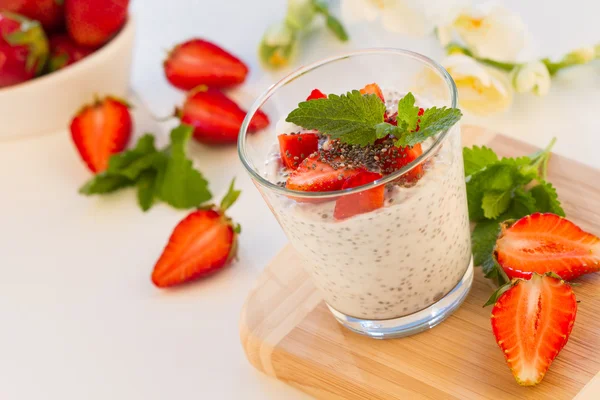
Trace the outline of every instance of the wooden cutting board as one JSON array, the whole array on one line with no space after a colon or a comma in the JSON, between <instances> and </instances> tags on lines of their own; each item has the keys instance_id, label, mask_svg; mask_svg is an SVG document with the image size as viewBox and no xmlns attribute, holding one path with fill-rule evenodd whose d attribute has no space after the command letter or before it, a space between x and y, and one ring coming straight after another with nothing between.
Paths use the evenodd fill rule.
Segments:
<instances>
[{"instance_id":1,"label":"wooden cutting board","mask_svg":"<svg viewBox=\"0 0 600 400\"><path fill-rule=\"evenodd\" d=\"M577 317L570 340L554 362L542 383L535 387L521 387L516 384L493 337L490 322L491 308L482 308L493 289L477 267L472 290L463 305L448 319L432 330L406 338L380 341L353 333L339 325L326 307L302 266L299 257L289 244L268 265L247 300L242 312L240 325L241 341L251 364L259 370L320 399L556 399L600 400L600 272L579 279L580 286L573 288L580 302ZM568 217L586 230L600 235L600 172L574 161L554 155L549 163L549 180L555 185ZM475 127L463 127L463 145L486 144L503 156L517 156L532 153L535 148L522 142Z\"/></svg>"}]
</instances>

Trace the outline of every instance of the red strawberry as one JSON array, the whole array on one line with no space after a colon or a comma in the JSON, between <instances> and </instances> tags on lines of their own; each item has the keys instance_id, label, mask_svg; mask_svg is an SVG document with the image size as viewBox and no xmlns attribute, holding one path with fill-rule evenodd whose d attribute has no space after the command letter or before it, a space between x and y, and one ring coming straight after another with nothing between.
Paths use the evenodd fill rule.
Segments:
<instances>
[{"instance_id":1,"label":"red strawberry","mask_svg":"<svg viewBox=\"0 0 600 400\"><path fill-rule=\"evenodd\" d=\"M166 77L173 86L185 90L190 90L200 85L219 88L228 87L240 84L246 79L248 68L242 61L213 43L200 39L192 39L174 47L169 53L168 57L163 64Z\"/></svg>"},{"instance_id":2,"label":"red strawberry","mask_svg":"<svg viewBox=\"0 0 600 400\"><path fill-rule=\"evenodd\" d=\"M423 153L421 145L420 143L412 147L393 147L388 150L386 155L381 159L383 160L382 167L382 172L387 175L395 172L416 159ZM421 163L400 178L409 183L413 183L419 180L423 175L423 167Z\"/></svg>"},{"instance_id":3,"label":"red strawberry","mask_svg":"<svg viewBox=\"0 0 600 400\"><path fill-rule=\"evenodd\" d=\"M124 24L126 20L129 0L65 0L65 15L67 30L72 39L77 43L83 46L94 47L98 47L109 41L120 29Z\"/></svg>"},{"instance_id":4,"label":"red strawberry","mask_svg":"<svg viewBox=\"0 0 600 400\"><path fill-rule=\"evenodd\" d=\"M385 103L385 101L382 90L381 89L376 83L366 85L363 89L359 90L361 94L376 94L381 100L381 101Z\"/></svg>"},{"instance_id":5,"label":"red strawberry","mask_svg":"<svg viewBox=\"0 0 600 400\"><path fill-rule=\"evenodd\" d=\"M70 127L72 138L83 160L92 172L97 173L104 171L107 167L110 156L123 150L126 146L130 138L132 130L132 121L127 105L124 101L111 97L107 97L101 100L96 100L93 104L84 106L77 114L72 121Z\"/></svg>"},{"instance_id":6,"label":"red strawberry","mask_svg":"<svg viewBox=\"0 0 600 400\"><path fill-rule=\"evenodd\" d=\"M314 89L311 93L307 98L306 101L314 100L316 99L327 98L327 96L318 89Z\"/></svg>"},{"instance_id":7,"label":"red strawberry","mask_svg":"<svg viewBox=\"0 0 600 400\"><path fill-rule=\"evenodd\" d=\"M0 12L0 87L10 86L16 84L29 80L41 73L46 61L48 54L48 42L40 24L19 15L6 12Z\"/></svg>"},{"instance_id":8,"label":"red strawberry","mask_svg":"<svg viewBox=\"0 0 600 400\"><path fill-rule=\"evenodd\" d=\"M50 32L58 30L61 26L64 20L63 9L63 0L0 0L0 10L12 12L20 14L30 19L40 22L46 32Z\"/></svg>"},{"instance_id":9,"label":"red strawberry","mask_svg":"<svg viewBox=\"0 0 600 400\"><path fill-rule=\"evenodd\" d=\"M189 93L182 109L176 111L176 115L180 118L181 122L194 127L194 137L197 141L209 144L220 144L235 143L246 113L232 100L218 90L199 87ZM259 109L250 122L248 132L254 132L264 128L269 124L268 117Z\"/></svg>"},{"instance_id":10,"label":"red strawberry","mask_svg":"<svg viewBox=\"0 0 600 400\"><path fill-rule=\"evenodd\" d=\"M377 209L383 207L384 201L384 184L380 186L354 194L347 195L339 197L336 201L334 212L334 218L339 220L351 217L355 215L369 212ZM371 172L364 170L357 174L349 177L344 183L341 189L347 189L361 186L382 178L381 174Z\"/></svg>"},{"instance_id":11,"label":"red strawberry","mask_svg":"<svg viewBox=\"0 0 600 400\"><path fill-rule=\"evenodd\" d=\"M167 244L155 266L152 275L152 281L157 287L164 288L193 280L223 268L236 256L237 246L237 237L240 232L240 225L234 225L231 219L225 215L226 209L234 203L240 192L233 190L233 181L229 191L219 207L212 206L207 209L200 209L191 213L178 224L171 235Z\"/></svg>"},{"instance_id":12,"label":"red strawberry","mask_svg":"<svg viewBox=\"0 0 600 400\"><path fill-rule=\"evenodd\" d=\"M50 71L55 71L72 64L84 58L93 52L93 48L81 46L76 43L66 34L59 34L54 36L50 37L50 57L48 65Z\"/></svg>"},{"instance_id":13,"label":"red strawberry","mask_svg":"<svg viewBox=\"0 0 600 400\"><path fill-rule=\"evenodd\" d=\"M318 135L314 133L302 133L304 134L290 135L283 134L278 136L278 138L280 149L280 153L282 161L287 168L296 169L301 162L310 155L318 150Z\"/></svg>"},{"instance_id":14,"label":"red strawberry","mask_svg":"<svg viewBox=\"0 0 600 400\"><path fill-rule=\"evenodd\" d=\"M349 177L357 174L360 170L340 168L336 170L330 164L319 161L318 158L309 157L304 160L296 170L291 173L286 182L286 188L293 190L311 192L320 192L341 190L345 180Z\"/></svg>"},{"instance_id":15,"label":"red strawberry","mask_svg":"<svg viewBox=\"0 0 600 400\"><path fill-rule=\"evenodd\" d=\"M510 226L503 224L501 233L496 243L495 254L499 263L510 278L518 278L529 279L533 273L554 272L563 279L570 280L587 273L600 271L600 239L593 235L582 230L576 225L566 219L550 213L536 213L519 220Z\"/></svg>"},{"instance_id":16,"label":"red strawberry","mask_svg":"<svg viewBox=\"0 0 600 400\"><path fill-rule=\"evenodd\" d=\"M520 385L529 386L539 383L543 378L551 363L567 342L573 326L577 310L577 304L575 296L570 286L563 281L550 276L535 274L527 281L519 279L511 283L512 287L502 294L494 306L491 318L492 328L497 341L516 380Z\"/></svg>"}]
</instances>

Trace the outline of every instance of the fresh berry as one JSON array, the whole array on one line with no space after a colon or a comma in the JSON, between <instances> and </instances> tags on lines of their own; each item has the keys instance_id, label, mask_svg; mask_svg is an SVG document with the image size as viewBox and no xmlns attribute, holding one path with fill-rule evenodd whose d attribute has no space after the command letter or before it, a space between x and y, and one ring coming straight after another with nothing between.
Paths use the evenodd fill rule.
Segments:
<instances>
[{"instance_id":1,"label":"fresh berry","mask_svg":"<svg viewBox=\"0 0 600 400\"><path fill-rule=\"evenodd\" d=\"M491 320L493 332L511 370L516 380L520 385L529 386L537 384L541 381L552 362L567 342L573 326L577 310L577 302L571 287L563 281L547 275L533 274L530 280L516 280L509 289L500 296L493 309Z\"/></svg>"},{"instance_id":2,"label":"fresh berry","mask_svg":"<svg viewBox=\"0 0 600 400\"><path fill-rule=\"evenodd\" d=\"M363 89L359 90L361 94L376 94L381 100L381 101L385 103L385 101L382 90L381 89L376 83L366 85Z\"/></svg>"},{"instance_id":3,"label":"fresh berry","mask_svg":"<svg viewBox=\"0 0 600 400\"><path fill-rule=\"evenodd\" d=\"M315 133L305 133L301 134L289 135L283 134L279 135L278 138L280 149L280 153L283 164L288 168L292 169L296 169L301 162L310 155L318 150L318 135Z\"/></svg>"},{"instance_id":4,"label":"fresh berry","mask_svg":"<svg viewBox=\"0 0 600 400\"><path fill-rule=\"evenodd\" d=\"M327 96L318 89L314 89L311 93L307 98L306 101L308 101L318 99L327 98Z\"/></svg>"},{"instance_id":5,"label":"fresh berry","mask_svg":"<svg viewBox=\"0 0 600 400\"><path fill-rule=\"evenodd\" d=\"M291 173L286 182L286 188L292 190L310 192L318 192L335 191L341 189L346 179L360 172L359 170L342 168L336 169L329 164L321 161L316 157L309 157L304 160L296 170Z\"/></svg>"},{"instance_id":6,"label":"fresh berry","mask_svg":"<svg viewBox=\"0 0 600 400\"><path fill-rule=\"evenodd\" d=\"M512 225L503 224L501 233L496 243L495 254L498 262L510 278L518 278L529 279L533 273L539 273L554 272L563 279L570 280L585 274L600 271L600 238L584 231L568 220L556 215L548 213L535 213L519 220Z\"/></svg>"},{"instance_id":7,"label":"fresh berry","mask_svg":"<svg viewBox=\"0 0 600 400\"><path fill-rule=\"evenodd\" d=\"M53 32L58 30L62 25L64 21L63 0L0 0L0 10L12 12L22 15L30 19L38 21L43 27L46 32Z\"/></svg>"},{"instance_id":8,"label":"fresh berry","mask_svg":"<svg viewBox=\"0 0 600 400\"><path fill-rule=\"evenodd\" d=\"M246 113L232 100L217 89L207 89L201 87L189 92L182 109L176 111L176 115L180 118L181 122L194 127L194 137L197 141L209 144L222 144L235 143ZM258 110L250 122L248 130L254 132L264 128L269 124L268 118L262 111Z\"/></svg>"},{"instance_id":9,"label":"fresh berry","mask_svg":"<svg viewBox=\"0 0 600 400\"><path fill-rule=\"evenodd\" d=\"M93 52L93 48L81 46L76 43L66 34L60 34L50 37L50 56L48 66L49 71L55 71L72 64L84 58Z\"/></svg>"},{"instance_id":10,"label":"fresh berry","mask_svg":"<svg viewBox=\"0 0 600 400\"><path fill-rule=\"evenodd\" d=\"M232 184L230 190L221 203L220 207L213 206L195 211L178 223L171 235L167 244L155 266L152 275L152 281L158 287L162 288L172 286L193 280L214 272L224 267L236 256L237 246L237 237L240 231L239 225L235 225L225 214L226 209L233 204L239 195L239 191L235 191Z\"/></svg>"},{"instance_id":11,"label":"fresh berry","mask_svg":"<svg viewBox=\"0 0 600 400\"><path fill-rule=\"evenodd\" d=\"M129 0L64 0L65 4L65 17L67 29L70 36L79 45L91 47L98 47L109 41L121 28L125 24Z\"/></svg>"},{"instance_id":12,"label":"fresh berry","mask_svg":"<svg viewBox=\"0 0 600 400\"><path fill-rule=\"evenodd\" d=\"M384 203L384 184L379 186L353 194L343 195L336 200L334 211L334 218L340 220L351 217L355 215L370 212L382 207ZM367 184L382 178L381 174L371 172L364 170L357 174L347 178L341 189L349 189Z\"/></svg>"},{"instance_id":13,"label":"fresh berry","mask_svg":"<svg viewBox=\"0 0 600 400\"><path fill-rule=\"evenodd\" d=\"M48 42L41 26L38 22L30 20L19 15L7 12L0 12L0 88L17 84L31 79L40 74L44 67L48 54Z\"/></svg>"},{"instance_id":14,"label":"fresh berry","mask_svg":"<svg viewBox=\"0 0 600 400\"><path fill-rule=\"evenodd\" d=\"M383 164L381 168L383 174L390 174L398 170L418 158L423 153L422 148L420 143L419 143L411 147L393 147L387 150L387 154L383 159ZM420 179L423 175L423 167L421 163L401 177L402 180L408 183L414 183Z\"/></svg>"},{"instance_id":15,"label":"fresh berry","mask_svg":"<svg viewBox=\"0 0 600 400\"><path fill-rule=\"evenodd\" d=\"M200 85L219 88L228 87L240 84L245 80L248 73L248 67L239 59L213 43L200 39L192 39L173 47L163 65L166 77L171 84L179 89L190 90Z\"/></svg>"},{"instance_id":16,"label":"fresh berry","mask_svg":"<svg viewBox=\"0 0 600 400\"><path fill-rule=\"evenodd\" d=\"M72 121L70 127L72 138L81 157L91 171L97 173L104 171L108 165L108 161L111 155L122 151L126 146L130 138L132 130L132 119L127 105L124 101L111 97L107 97L101 100L96 100L93 104L84 106L77 114Z\"/></svg>"}]
</instances>

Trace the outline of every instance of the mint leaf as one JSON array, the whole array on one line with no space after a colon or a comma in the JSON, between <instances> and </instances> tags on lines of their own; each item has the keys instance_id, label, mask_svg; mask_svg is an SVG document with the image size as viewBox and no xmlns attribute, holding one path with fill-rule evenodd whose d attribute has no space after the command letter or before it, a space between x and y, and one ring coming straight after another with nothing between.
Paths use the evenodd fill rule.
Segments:
<instances>
[{"instance_id":1,"label":"mint leaf","mask_svg":"<svg viewBox=\"0 0 600 400\"><path fill-rule=\"evenodd\" d=\"M482 201L482 207L484 214L485 218L494 219L507 210L510 204L512 191L507 189L506 191L490 191L483 194Z\"/></svg>"},{"instance_id":2,"label":"mint leaf","mask_svg":"<svg viewBox=\"0 0 600 400\"><path fill-rule=\"evenodd\" d=\"M484 221L477 224L474 229L471 235L472 248L474 259L473 261L476 266L481 266L492 253L498 236L500 232L500 222L496 220L492 220L490 221Z\"/></svg>"},{"instance_id":3,"label":"mint leaf","mask_svg":"<svg viewBox=\"0 0 600 400\"><path fill-rule=\"evenodd\" d=\"M285 121L301 126L306 129L314 129L348 144L368 145L376 140L375 126L384 121L385 106L377 96L373 94L363 96L359 91L355 90L341 96L330 94L328 98L301 102L296 109L289 114Z\"/></svg>"},{"instance_id":4,"label":"mint leaf","mask_svg":"<svg viewBox=\"0 0 600 400\"><path fill-rule=\"evenodd\" d=\"M152 206L154 202L155 198L157 176L158 174L155 170L149 169L140 174L139 178L136 183L137 191L137 197L138 203L141 209L145 211L149 210Z\"/></svg>"},{"instance_id":5,"label":"mint leaf","mask_svg":"<svg viewBox=\"0 0 600 400\"><path fill-rule=\"evenodd\" d=\"M220 205L221 210L225 211L226 210L234 204L241 193L240 189L239 191L234 189L235 177L231 182L227 193L223 198Z\"/></svg>"},{"instance_id":6,"label":"mint leaf","mask_svg":"<svg viewBox=\"0 0 600 400\"><path fill-rule=\"evenodd\" d=\"M397 121L399 126L402 121L407 125L402 130L409 131L414 131L416 128L418 119L419 107L415 107L415 96L410 92L398 101L398 106Z\"/></svg>"},{"instance_id":7,"label":"mint leaf","mask_svg":"<svg viewBox=\"0 0 600 400\"><path fill-rule=\"evenodd\" d=\"M553 213L564 217L565 213L558 199L556 191L549 181L541 181L538 185L531 188L530 193L535 200L536 207L536 211Z\"/></svg>"},{"instance_id":8,"label":"mint leaf","mask_svg":"<svg viewBox=\"0 0 600 400\"><path fill-rule=\"evenodd\" d=\"M517 188L514 192L513 196L513 200L509 210L505 216L505 219L518 219L530 214L537 210L536 201L530 192L527 192L521 188Z\"/></svg>"},{"instance_id":9,"label":"mint leaf","mask_svg":"<svg viewBox=\"0 0 600 400\"><path fill-rule=\"evenodd\" d=\"M180 125L171 131L171 147L169 153L169 158L163 171L159 172L157 185L159 198L163 201L178 209L186 209L199 206L213 197L208 189L208 183L204 178L201 173L193 168L192 161L187 158L185 152L185 148L193 132L193 127L186 125Z\"/></svg>"},{"instance_id":10,"label":"mint leaf","mask_svg":"<svg viewBox=\"0 0 600 400\"><path fill-rule=\"evenodd\" d=\"M79 193L85 195L105 194L113 192L125 187L133 185L133 182L126 178L121 176L110 175L105 173L99 173L87 182L79 189Z\"/></svg>"},{"instance_id":11,"label":"mint leaf","mask_svg":"<svg viewBox=\"0 0 600 400\"><path fill-rule=\"evenodd\" d=\"M462 116L462 112L458 109L442 107L443 108L431 107L433 108L426 109L420 119L418 131L408 132L396 139L395 145L399 147L412 146L422 142L426 139L450 128L459 121Z\"/></svg>"},{"instance_id":12,"label":"mint leaf","mask_svg":"<svg viewBox=\"0 0 600 400\"><path fill-rule=\"evenodd\" d=\"M349 40L349 37L345 29L340 20L335 17L329 14L326 18L326 24L329 29L340 41L345 42Z\"/></svg>"},{"instance_id":13,"label":"mint leaf","mask_svg":"<svg viewBox=\"0 0 600 400\"><path fill-rule=\"evenodd\" d=\"M478 146L474 146L471 148L463 147L463 153L465 176L469 176L494 163L498 161L498 157L493 150L485 146L480 147Z\"/></svg>"}]
</instances>

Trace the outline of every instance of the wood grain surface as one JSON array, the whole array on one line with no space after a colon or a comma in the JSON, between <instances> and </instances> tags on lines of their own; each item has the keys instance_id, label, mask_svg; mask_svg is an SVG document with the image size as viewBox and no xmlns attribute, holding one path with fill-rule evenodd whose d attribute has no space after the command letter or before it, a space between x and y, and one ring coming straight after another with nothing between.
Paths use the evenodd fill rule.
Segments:
<instances>
[{"instance_id":1,"label":"wood grain surface","mask_svg":"<svg viewBox=\"0 0 600 400\"><path fill-rule=\"evenodd\" d=\"M600 273L589 275L578 280L581 285L574 288L580 302L576 322L569 341L552 365L543 382L535 387L521 387L516 384L493 337L490 324L490 308L482 308L493 289L477 267L472 289L464 304L447 320L432 330L406 338L389 340L375 340L353 333L339 325L330 313L304 271L299 257L288 244L268 265L247 300L241 315L240 328L241 341L251 364L261 371L320 399L568 399L586 400L600 399L600 376L593 380L600 370ZM549 180L554 184L569 218L586 230L600 235L600 172L575 161L553 155L549 165ZM463 145L486 144L503 156L516 156L529 154L537 149L519 141L475 127L463 127Z\"/></svg>"}]
</instances>

